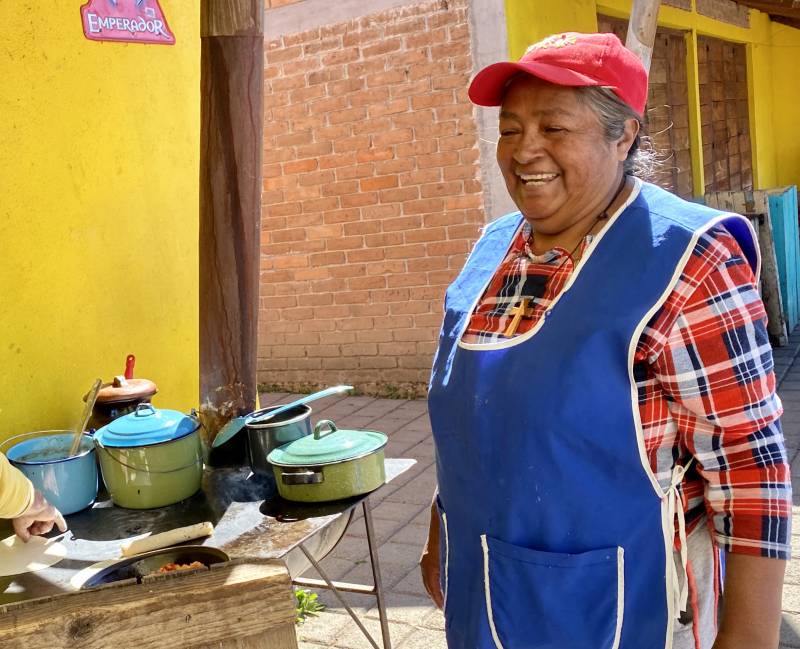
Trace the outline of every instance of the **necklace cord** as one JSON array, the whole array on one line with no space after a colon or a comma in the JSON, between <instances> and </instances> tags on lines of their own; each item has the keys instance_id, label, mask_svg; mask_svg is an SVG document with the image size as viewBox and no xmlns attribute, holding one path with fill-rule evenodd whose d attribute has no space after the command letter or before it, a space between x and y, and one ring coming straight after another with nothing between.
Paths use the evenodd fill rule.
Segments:
<instances>
[{"instance_id":1,"label":"necklace cord","mask_svg":"<svg viewBox=\"0 0 800 649\"><path fill-rule=\"evenodd\" d=\"M621 181L616 191L605 208L592 222L590 226L583 235L579 238L577 243L555 270L559 271L561 267L565 263L567 259L572 259L575 253L600 220L608 220L608 211L620 195L627 184L627 175L623 174ZM528 254L534 254L531 244L535 233L532 230L525 247Z\"/></svg>"}]
</instances>

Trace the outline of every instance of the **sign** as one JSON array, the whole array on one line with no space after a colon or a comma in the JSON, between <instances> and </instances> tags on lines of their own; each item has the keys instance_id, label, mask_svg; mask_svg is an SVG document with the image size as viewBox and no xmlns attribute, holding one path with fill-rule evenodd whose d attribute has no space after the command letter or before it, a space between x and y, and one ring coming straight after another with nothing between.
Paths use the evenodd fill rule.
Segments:
<instances>
[{"instance_id":1,"label":"sign","mask_svg":"<svg viewBox=\"0 0 800 649\"><path fill-rule=\"evenodd\" d=\"M80 8L85 38L90 40L101 41L113 41L171 45L175 43L175 38L168 25L158 0L90 0Z\"/></svg>"}]
</instances>

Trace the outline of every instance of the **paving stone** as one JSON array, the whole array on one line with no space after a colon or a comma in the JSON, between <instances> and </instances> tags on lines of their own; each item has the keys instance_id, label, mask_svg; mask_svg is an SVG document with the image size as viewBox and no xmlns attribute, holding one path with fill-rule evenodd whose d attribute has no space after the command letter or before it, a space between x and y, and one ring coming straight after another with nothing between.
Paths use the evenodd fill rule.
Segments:
<instances>
[{"instance_id":1,"label":"paving stone","mask_svg":"<svg viewBox=\"0 0 800 649\"><path fill-rule=\"evenodd\" d=\"M329 578L335 581L340 581L352 569L354 560L347 558L332 556L333 552L320 562L321 567L326 573ZM305 574L307 577L312 575L317 576L317 572L312 566Z\"/></svg>"},{"instance_id":2,"label":"paving stone","mask_svg":"<svg viewBox=\"0 0 800 649\"><path fill-rule=\"evenodd\" d=\"M289 402L292 400L290 393L276 392L271 393L259 393L259 403L262 408L277 404Z\"/></svg>"},{"instance_id":3,"label":"paving stone","mask_svg":"<svg viewBox=\"0 0 800 649\"><path fill-rule=\"evenodd\" d=\"M297 636L299 641L316 643L320 645L328 647L333 646L337 635L340 634L349 620L347 614L341 615L325 610L320 613L317 617L307 617L305 622L296 626Z\"/></svg>"},{"instance_id":4,"label":"paving stone","mask_svg":"<svg viewBox=\"0 0 800 649\"><path fill-rule=\"evenodd\" d=\"M301 641L298 641L298 649L324 649L326 645L321 645L319 644Z\"/></svg>"},{"instance_id":5,"label":"paving stone","mask_svg":"<svg viewBox=\"0 0 800 649\"><path fill-rule=\"evenodd\" d=\"M389 418L378 420L380 421L373 422L372 426L376 429L387 434L391 440L397 432L406 427L410 422L410 420L406 418L399 418L389 417Z\"/></svg>"},{"instance_id":6,"label":"paving stone","mask_svg":"<svg viewBox=\"0 0 800 649\"><path fill-rule=\"evenodd\" d=\"M372 509L373 518L379 518L393 520L404 525L413 520L423 509L427 509L427 506L423 506L413 503L407 503L387 502L383 501Z\"/></svg>"},{"instance_id":7,"label":"paving stone","mask_svg":"<svg viewBox=\"0 0 800 649\"><path fill-rule=\"evenodd\" d=\"M785 584L783 590L782 609L785 611L800 614L800 585L790 584Z\"/></svg>"},{"instance_id":8,"label":"paving stone","mask_svg":"<svg viewBox=\"0 0 800 649\"><path fill-rule=\"evenodd\" d=\"M424 415L427 419L428 411L427 399L418 399L416 400L405 400L402 404L395 412L412 415L418 417Z\"/></svg>"},{"instance_id":9,"label":"paving stone","mask_svg":"<svg viewBox=\"0 0 800 649\"><path fill-rule=\"evenodd\" d=\"M368 555L368 547L366 537L346 536L346 542L340 542L333 550L329 556L334 559L346 560L352 562L362 559Z\"/></svg>"},{"instance_id":10,"label":"paving stone","mask_svg":"<svg viewBox=\"0 0 800 649\"><path fill-rule=\"evenodd\" d=\"M407 545L414 548L418 553L421 552L427 539L428 526L412 525L408 525L391 538L393 543Z\"/></svg>"},{"instance_id":11,"label":"paving stone","mask_svg":"<svg viewBox=\"0 0 800 649\"><path fill-rule=\"evenodd\" d=\"M360 410L358 414L383 419L389 417L404 404L404 400L380 399L375 399L374 401Z\"/></svg>"},{"instance_id":12,"label":"paving stone","mask_svg":"<svg viewBox=\"0 0 800 649\"><path fill-rule=\"evenodd\" d=\"M369 643L357 625L351 620L340 632L335 641L336 647L340 647L344 649L366 649L370 647ZM389 631L391 642L393 647L397 646L415 630L411 625L389 621ZM381 633L380 625L378 620L364 617L361 621L379 646L382 646Z\"/></svg>"},{"instance_id":13,"label":"paving stone","mask_svg":"<svg viewBox=\"0 0 800 649\"><path fill-rule=\"evenodd\" d=\"M390 502L417 503L421 505L430 504L432 496L436 488L437 482L435 472L431 471L420 475L407 484L400 487L384 499Z\"/></svg>"},{"instance_id":14,"label":"paving stone","mask_svg":"<svg viewBox=\"0 0 800 649\"><path fill-rule=\"evenodd\" d=\"M379 546L391 538L391 536L403 525L400 522L385 518L373 518L374 535ZM364 524L352 525L346 532L345 537L356 537L365 538L367 533Z\"/></svg>"},{"instance_id":15,"label":"paving stone","mask_svg":"<svg viewBox=\"0 0 800 649\"><path fill-rule=\"evenodd\" d=\"M389 591L386 595L387 616L390 621L400 622L414 626L418 626L422 620L429 616L431 612L435 610L435 606L429 598L425 598L398 593ZM366 613L367 617L377 619L379 618L379 611L377 604Z\"/></svg>"},{"instance_id":16,"label":"paving stone","mask_svg":"<svg viewBox=\"0 0 800 649\"><path fill-rule=\"evenodd\" d=\"M800 615L784 612L782 616L782 622L780 632L780 649L795 649L800 648Z\"/></svg>"},{"instance_id":17,"label":"paving stone","mask_svg":"<svg viewBox=\"0 0 800 649\"><path fill-rule=\"evenodd\" d=\"M325 614L342 617L348 622L351 619L346 609L332 591L320 589L313 591L318 593L318 597L326 606ZM375 599L373 595L344 592L340 592L350 608L361 618L365 616L368 610L374 605ZM357 581L351 581L349 583L362 583ZM346 578L342 581L349 581Z\"/></svg>"},{"instance_id":18,"label":"paving stone","mask_svg":"<svg viewBox=\"0 0 800 649\"><path fill-rule=\"evenodd\" d=\"M394 561L391 555L385 554L379 558L380 571L382 586L385 591L391 590L394 586L406 577L416 564L416 562L411 563L400 561ZM357 584L363 584L369 586L373 585L373 577L371 564L368 557L354 563L353 568L342 577L342 581Z\"/></svg>"},{"instance_id":19,"label":"paving stone","mask_svg":"<svg viewBox=\"0 0 800 649\"><path fill-rule=\"evenodd\" d=\"M426 439L408 450L407 455L421 462L425 460L431 461L435 459L435 446L432 439Z\"/></svg>"},{"instance_id":20,"label":"paving stone","mask_svg":"<svg viewBox=\"0 0 800 649\"><path fill-rule=\"evenodd\" d=\"M394 433L391 437L392 440L412 441L415 445L432 438L432 433L429 431L414 429L406 425Z\"/></svg>"},{"instance_id":21,"label":"paving stone","mask_svg":"<svg viewBox=\"0 0 800 649\"><path fill-rule=\"evenodd\" d=\"M415 566L403 579L393 586L393 591L399 593L411 595L419 597L427 597L427 593L422 582L421 574L419 569Z\"/></svg>"},{"instance_id":22,"label":"paving stone","mask_svg":"<svg viewBox=\"0 0 800 649\"><path fill-rule=\"evenodd\" d=\"M444 630L426 629L416 629L398 645L396 649L446 649L447 645Z\"/></svg>"},{"instance_id":23,"label":"paving stone","mask_svg":"<svg viewBox=\"0 0 800 649\"><path fill-rule=\"evenodd\" d=\"M410 448L416 446L419 442L413 439L403 438L405 439L396 439L390 436L386 447L385 448L385 453L386 457L399 458L408 457L407 452Z\"/></svg>"},{"instance_id":24,"label":"paving stone","mask_svg":"<svg viewBox=\"0 0 800 649\"><path fill-rule=\"evenodd\" d=\"M428 627L434 629L444 632L445 628L445 621L443 612L434 606L432 612L422 619L421 625L424 627Z\"/></svg>"}]
</instances>

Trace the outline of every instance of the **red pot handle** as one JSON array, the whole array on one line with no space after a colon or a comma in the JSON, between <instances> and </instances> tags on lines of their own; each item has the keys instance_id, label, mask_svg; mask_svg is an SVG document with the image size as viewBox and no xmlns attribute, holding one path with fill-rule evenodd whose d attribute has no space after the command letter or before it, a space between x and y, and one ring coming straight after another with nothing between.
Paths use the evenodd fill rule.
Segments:
<instances>
[{"instance_id":1,"label":"red pot handle","mask_svg":"<svg viewBox=\"0 0 800 649\"><path fill-rule=\"evenodd\" d=\"M126 362L124 376L127 381L134 378L135 355L129 354L126 359Z\"/></svg>"}]
</instances>

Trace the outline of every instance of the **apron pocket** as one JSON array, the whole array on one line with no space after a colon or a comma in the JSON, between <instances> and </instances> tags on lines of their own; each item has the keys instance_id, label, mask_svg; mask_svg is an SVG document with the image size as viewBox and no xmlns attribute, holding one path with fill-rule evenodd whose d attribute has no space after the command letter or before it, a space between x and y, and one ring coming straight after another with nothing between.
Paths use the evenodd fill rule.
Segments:
<instances>
[{"instance_id":1,"label":"apron pocket","mask_svg":"<svg viewBox=\"0 0 800 649\"><path fill-rule=\"evenodd\" d=\"M605 548L578 554L563 554L538 551L513 545L482 535L484 581L486 606L491 633L497 649L614 649L618 648L623 616L624 588L624 557L622 548Z\"/></svg>"}]
</instances>

